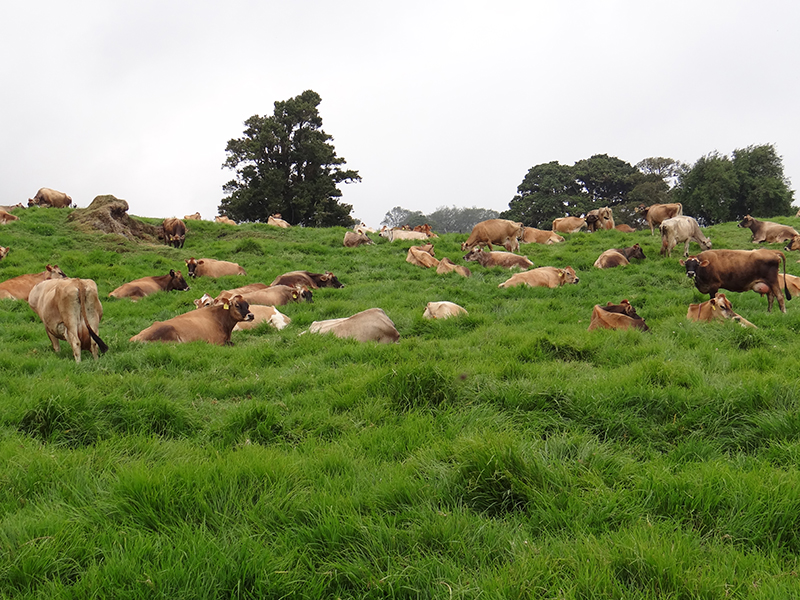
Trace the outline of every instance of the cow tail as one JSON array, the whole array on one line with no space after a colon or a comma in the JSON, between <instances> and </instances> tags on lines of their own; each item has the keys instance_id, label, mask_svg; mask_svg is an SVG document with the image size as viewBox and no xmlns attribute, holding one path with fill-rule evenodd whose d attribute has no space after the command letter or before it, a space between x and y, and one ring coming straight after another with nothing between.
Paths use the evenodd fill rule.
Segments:
<instances>
[{"instance_id":1,"label":"cow tail","mask_svg":"<svg viewBox=\"0 0 800 600\"><path fill-rule=\"evenodd\" d=\"M91 327L89 324L85 309L86 301L86 294L84 282L79 280L79 288L80 286L79 297L82 317L89 333L91 338L96 342L101 353L105 353L109 349L107 345Z\"/></svg>"},{"instance_id":2,"label":"cow tail","mask_svg":"<svg viewBox=\"0 0 800 600\"><path fill-rule=\"evenodd\" d=\"M786 300L791 300L792 297L788 289L786 278L786 266L785 255L779 251L779 253L783 262L784 272L784 294Z\"/></svg>"}]
</instances>

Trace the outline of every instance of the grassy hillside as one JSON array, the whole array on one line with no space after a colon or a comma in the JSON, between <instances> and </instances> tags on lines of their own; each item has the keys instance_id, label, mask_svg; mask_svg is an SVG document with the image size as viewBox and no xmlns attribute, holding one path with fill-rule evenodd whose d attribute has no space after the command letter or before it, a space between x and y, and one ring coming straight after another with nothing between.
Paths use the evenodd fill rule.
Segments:
<instances>
[{"instance_id":1,"label":"grassy hillside","mask_svg":"<svg viewBox=\"0 0 800 600\"><path fill-rule=\"evenodd\" d=\"M735 309L759 328L686 322L687 304L708 299L697 292L677 260L659 258L660 239L644 232L575 234L560 246L522 246L536 266L573 266L581 283L563 289L497 288L510 274L469 263L474 277L444 276L405 263L408 241L345 250L343 231L190 222L184 249L133 243L119 236L80 234L65 221L69 210L29 209L0 230L0 244L13 250L0 264L0 280L57 264L69 275L96 280L105 311L99 333L111 349L98 360L75 364L65 343L53 354L43 326L24 301L0 300L0 508L0 598L588 598L796 598L800 548L800 299L788 302L788 314L766 312L767 300L754 293L728 294ZM193 298L299 269L334 272L347 287L315 291L314 303L281 308L294 322L281 333L266 326L234 334L232 347L132 343L127 340L151 323L193 309ZM137 303L105 297L122 282L178 269L189 256L234 260L246 268L249 275L191 282L191 291L156 294ZM380 345L300 333L314 320L342 317L372 307L383 308L402 334L398 345ZM628 298L652 332L587 331L593 305ZM591 267L601 251L640 242L647 260L604 272ZM715 248L751 248L748 231L729 223L707 229ZM421 319L427 301L450 300L468 309L469 316L437 323ZM436 255L461 263L460 234L435 239ZM786 269L800 276L794 252Z\"/></svg>"}]
</instances>

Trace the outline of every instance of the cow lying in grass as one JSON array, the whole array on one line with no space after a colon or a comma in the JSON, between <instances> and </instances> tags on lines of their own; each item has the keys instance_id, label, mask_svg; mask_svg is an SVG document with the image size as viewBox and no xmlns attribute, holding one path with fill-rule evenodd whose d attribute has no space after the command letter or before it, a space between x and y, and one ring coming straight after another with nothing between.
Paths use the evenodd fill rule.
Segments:
<instances>
[{"instance_id":1,"label":"cow lying in grass","mask_svg":"<svg viewBox=\"0 0 800 600\"><path fill-rule=\"evenodd\" d=\"M707 322L718 321L733 320L737 322L743 327L749 327L756 328L756 326L733 311L730 301L722 294L718 293L715 297L705 302L697 304L690 304L687 313L687 320Z\"/></svg>"},{"instance_id":2,"label":"cow lying in grass","mask_svg":"<svg viewBox=\"0 0 800 600\"><path fill-rule=\"evenodd\" d=\"M637 314L634 308L627 299L623 299L620 304L615 305L610 302L605 306L599 305L594 305L590 324L588 328L589 331L600 328L607 329L629 329L633 328L645 331L650 331L644 320Z\"/></svg>"}]
</instances>

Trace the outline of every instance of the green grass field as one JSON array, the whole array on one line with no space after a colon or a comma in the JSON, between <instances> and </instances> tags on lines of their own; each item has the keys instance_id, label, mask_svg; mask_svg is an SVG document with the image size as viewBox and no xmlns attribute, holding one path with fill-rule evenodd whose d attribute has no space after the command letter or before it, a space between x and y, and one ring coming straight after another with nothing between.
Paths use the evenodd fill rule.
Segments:
<instances>
[{"instance_id":1,"label":"green grass field","mask_svg":"<svg viewBox=\"0 0 800 600\"><path fill-rule=\"evenodd\" d=\"M23 301L0 300L0 508L0 598L25 598L768 598L800 598L800 298L789 302L784 315L755 293L727 294L736 311L759 327L747 330L734 323L700 324L685 321L688 303L704 301L679 264L680 245L669 260L659 257L660 239L647 231L580 233L555 246L522 246L536 266L575 267L581 283L560 289L498 288L510 273L469 263L474 276L440 275L404 262L410 241L345 250L343 228L281 230L256 223L234 227L191 221L183 250L128 241L120 236L78 233L66 220L69 210L33 208L0 230L0 245L12 247L0 266L0 280L58 264L68 275L96 280L105 312L99 333L111 349L96 362L87 352L77 365L65 342L55 355L39 319ZM193 309L193 299L250 282L266 282L289 270L333 271L347 287L314 291L314 303L281 307L294 322L280 333L266 325L233 334L233 346L138 344L127 341L147 325ZM137 303L106 298L109 291L129 280L181 268L189 256L233 260L247 269L248 276L193 281L191 291L156 294ZM402 334L398 345L381 345L300 333L314 320L343 317L371 307L382 307ZM587 330L593 305L628 298L652 332ZM648 259L604 272L591 266L602 250L640 243ZM706 229L716 248L752 248L749 231L730 223ZM435 300L453 300L470 315L437 323L422 319L425 304ZM448 234L435 241L436 255L463 264L459 247L466 235ZM800 275L797 253L787 253L787 272ZM771 219L797 227L798 219Z\"/></svg>"}]
</instances>

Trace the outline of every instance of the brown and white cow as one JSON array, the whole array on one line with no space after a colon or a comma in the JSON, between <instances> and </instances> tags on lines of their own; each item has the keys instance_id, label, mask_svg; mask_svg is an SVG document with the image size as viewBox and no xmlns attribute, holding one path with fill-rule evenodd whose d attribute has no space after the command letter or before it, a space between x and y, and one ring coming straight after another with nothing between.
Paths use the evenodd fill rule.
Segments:
<instances>
[{"instance_id":1,"label":"brown and white cow","mask_svg":"<svg viewBox=\"0 0 800 600\"><path fill-rule=\"evenodd\" d=\"M553 231L539 229L531 227L525 227L523 237L519 240L520 244L527 243L536 243L546 245L550 245L566 241L564 237Z\"/></svg>"},{"instance_id":2,"label":"brown and white cow","mask_svg":"<svg viewBox=\"0 0 800 600\"><path fill-rule=\"evenodd\" d=\"M234 330L248 330L256 328L263 322L267 322L271 326L278 330L282 330L291 323L291 319L287 316L279 312L274 306L256 305L250 304L250 311L254 317L251 321L240 321L234 326Z\"/></svg>"},{"instance_id":3,"label":"brown and white cow","mask_svg":"<svg viewBox=\"0 0 800 600\"><path fill-rule=\"evenodd\" d=\"M20 218L0 208L0 224L6 224L10 222L18 220Z\"/></svg>"},{"instance_id":4,"label":"brown and white cow","mask_svg":"<svg viewBox=\"0 0 800 600\"><path fill-rule=\"evenodd\" d=\"M52 279L67 278L63 271L56 265L52 267L48 264L43 272L35 274L26 274L11 278L0 283L0 299L15 299L27 301L34 286L43 281Z\"/></svg>"},{"instance_id":5,"label":"brown and white cow","mask_svg":"<svg viewBox=\"0 0 800 600\"><path fill-rule=\"evenodd\" d=\"M508 288L522 285L526 285L530 287L539 287L556 288L568 284L575 284L579 283L579 278L573 268L570 265L562 269L550 266L546 266L533 269L512 275L509 279L497 286L500 288Z\"/></svg>"},{"instance_id":6,"label":"brown and white cow","mask_svg":"<svg viewBox=\"0 0 800 600\"><path fill-rule=\"evenodd\" d=\"M326 272L322 274L305 271L292 271L276 277L270 285L272 286L279 285L286 285L291 286L298 285L304 285L310 289L317 289L325 287L337 288L341 288L345 287L332 272Z\"/></svg>"},{"instance_id":7,"label":"brown and white cow","mask_svg":"<svg viewBox=\"0 0 800 600\"><path fill-rule=\"evenodd\" d=\"M601 269L612 268L620 266L628 265L633 258L642 259L646 258L639 244L638 243L626 248L611 249L604 251L595 262L593 266Z\"/></svg>"},{"instance_id":8,"label":"brown and white cow","mask_svg":"<svg viewBox=\"0 0 800 600\"><path fill-rule=\"evenodd\" d=\"M443 257L440 261L436 271L439 274L445 274L451 272L455 272L464 277L471 277L471 271L467 267L453 263L449 258Z\"/></svg>"},{"instance_id":9,"label":"brown and white cow","mask_svg":"<svg viewBox=\"0 0 800 600\"><path fill-rule=\"evenodd\" d=\"M354 248L363 245L374 245L374 242L368 237L366 233L360 233L353 231L346 231L343 241L343 246L349 248Z\"/></svg>"},{"instance_id":10,"label":"brown and white cow","mask_svg":"<svg viewBox=\"0 0 800 600\"><path fill-rule=\"evenodd\" d=\"M494 245L503 246L509 253L519 249L519 238L523 237L525 228L522 223L504 219L490 219L478 223L474 226L468 238L461 246L461 251L468 251L476 247L480 248L487 245L491 252Z\"/></svg>"},{"instance_id":11,"label":"brown and white cow","mask_svg":"<svg viewBox=\"0 0 800 600\"><path fill-rule=\"evenodd\" d=\"M733 311L731 302L721 293L705 302L697 304L690 304L687 313L687 320L704 322L732 320L736 321L743 327L749 327L756 328L756 326Z\"/></svg>"},{"instance_id":12,"label":"brown and white cow","mask_svg":"<svg viewBox=\"0 0 800 600\"><path fill-rule=\"evenodd\" d=\"M440 301L436 302L428 302L423 313L423 318L428 319L446 319L454 316L467 315L467 311L462 307L452 302L446 301Z\"/></svg>"},{"instance_id":13,"label":"brown and white cow","mask_svg":"<svg viewBox=\"0 0 800 600\"><path fill-rule=\"evenodd\" d=\"M28 301L31 308L40 318L45 326L46 332L56 353L60 351L60 340L67 341L70 345L76 362L81 362L81 350L90 350L94 359L98 359L98 352L106 352L108 347L99 336L99 324L103 314L103 309L98 297L97 286L93 280L72 278L44 280L32 288Z\"/></svg>"},{"instance_id":14,"label":"brown and white cow","mask_svg":"<svg viewBox=\"0 0 800 600\"><path fill-rule=\"evenodd\" d=\"M196 259L192 257L189 259L185 259L188 275L193 278L202 277L207 277L214 278L231 275L246 275L246 271L237 263L207 258Z\"/></svg>"},{"instance_id":15,"label":"brown and white cow","mask_svg":"<svg viewBox=\"0 0 800 600\"><path fill-rule=\"evenodd\" d=\"M289 228L292 226L288 222L282 219L282 215L279 213L269 216L268 219L267 224L273 226L281 228Z\"/></svg>"},{"instance_id":16,"label":"brown and white cow","mask_svg":"<svg viewBox=\"0 0 800 600\"><path fill-rule=\"evenodd\" d=\"M710 239L705 236L696 220L689 216L681 215L664 220L661 224L660 229L662 240L662 246L660 252L662 256L671 256L671 251L678 243L685 242L684 257L688 256L690 242L693 241L699 244L703 250L708 250L712 248L712 243Z\"/></svg>"},{"instance_id":17,"label":"brown and white cow","mask_svg":"<svg viewBox=\"0 0 800 600\"><path fill-rule=\"evenodd\" d=\"M146 296L163 291L187 291L190 289L180 271L176 271L171 269L168 274L161 276L151 276L140 278L124 284L118 287L108 294L109 297L120 298L129 298L134 302Z\"/></svg>"},{"instance_id":18,"label":"brown and white cow","mask_svg":"<svg viewBox=\"0 0 800 600\"><path fill-rule=\"evenodd\" d=\"M406 262L419 267L428 268L438 267L440 261L435 258L435 256L433 244L428 244L421 246L413 246L409 248L407 255Z\"/></svg>"},{"instance_id":19,"label":"brown and white cow","mask_svg":"<svg viewBox=\"0 0 800 600\"><path fill-rule=\"evenodd\" d=\"M0 246L0 259L2 259L6 257L10 250L10 247L6 247Z\"/></svg>"},{"instance_id":20,"label":"brown and white cow","mask_svg":"<svg viewBox=\"0 0 800 600\"><path fill-rule=\"evenodd\" d=\"M220 215L222 216L216 216L215 218L215 222L223 224L234 225L238 225L235 221L228 217L224 215Z\"/></svg>"},{"instance_id":21,"label":"brown and white cow","mask_svg":"<svg viewBox=\"0 0 800 600\"><path fill-rule=\"evenodd\" d=\"M773 243L782 242L792 240L798 233L795 229L789 226L767 221L760 221L747 214L738 225L738 227L751 229L752 234L751 243L762 243L760 242Z\"/></svg>"},{"instance_id":22,"label":"brown and white cow","mask_svg":"<svg viewBox=\"0 0 800 600\"><path fill-rule=\"evenodd\" d=\"M184 220L202 220L199 211L195 213L190 215L186 215L184 216Z\"/></svg>"},{"instance_id":23,"label":"brown and white cow","mask_svg":"<svg viewBox=\"0 0 800 600\"><path fill-rule=\"evenodd\" d=\"M333 319L313 322L307 332L320 334L331 333L340 338L351 338L361 342L374 341L380 343L394 343L398 341L400 336L394 324L381 308L371 308L346 318Z\"/></svg>"},{"instance_id":24,"label":"brown and white cow","mask_svg":"<svg viewBox=\"0 0 800 600\"><path fill-rule=\"evenodd\" d=\"M594 232L598 230L607 230L614 229L615 225L613 217L612 209L607 206L589 211L585 219L588 228L590 232Z\"/></svg>"},{"instance_id":25,"label":"brown and white cow","mask_svg":"<svg viewBox=\"0 0 800 600\"><path fill-rule=\"evenodd\" d=\"M313 302L313 294L306 286L297 284L293 286L281 285L269 286L262 289L242 292L240 294L250 305L277 306L282 306L294 302ZM229 291L223 291L214 299L213 303L218 304L223 303L237 294Z\"/></svg>"},{"instance_id":26,"label":"brown and white cow","mask_svg":"<svg viewBox=\"0 0 800 600\"><path fill-rule=\"evenodd\" d=\"M778 274L782 263L785 271L785 255L779 251L766 249L750 250L708 250L679 262L686 267L687 276L693 279L696 287L702 293L708 293L712 299L721 288L733 292L744 292L752 290L760 294L766 294L768 299L768 311L771 311L773 300L777 297L781 312L786 312L784 297L779 284ZM787 299L792 299L787 287L784 287Z\"/></svg>"},{"instance_id":27,"label":"brown and white cow","mask_svg":"<svg viewBox=\"0 0 800 600\"><path fill-rule=\"evenodd\" d=\"M30 207L35 206L61 208L69 207L72 202L72 198L65 193L48 188L40 188L34 198L28 199L28 206Z\"/></svg>"},{"instance_id":28,"label":"brown and white cow","mask_svg":"<svg viewBox=\"0 0 800 600\"><path fill-rule=\"evenodd\" d=\"M575 233L587 226L586 219L579 217L570 216L566 217L553 219L552 228L553 231L563 233Z\"/></svg>"},{"instance_id":29,"label":"brown and white cow","mask_svg":"<svg viewBox=\"0 0 800 600\"><path fill-rule=\"evenodd\" d=\"M620 304L615 305L610 302L605 306L599 305L595 305L592 312L590 324L588 328L589 331L596 329L620 329L625 330L633 328L645 331L650 331L644 320L636 312L634 308L627 299L623 299Z\"/></svg>"},{"instance_id":30,"label":"brown and white cow","mask_svg":"<svg viewBox=\"0 0 800 600\"><path fill-rule=\"evenodd\" d=\"M510 252L494 251L485 252L477 246L474 247L463 257L466 262L475 261L487 268L496 267L500 267L510 269L516 268L525 269L532 267L534 263L525 256L518 255Z\"/></svg>"},{"instance_id":31,"label":"brown and white cow","mask_svg":"<svg viewBox=\"0 0 800 600\"><path fill-rule=\"evenodd\" d=\"M147 342L156 341L185 343L195 341L203 341L219 345L229 345L231 341L231 333L236 324L242 321L249 321L254 318L248 303L238 294L224 304L208 306L182 314L163 322L156 322L131 338L130 341L141 342Z\"/></svg>"},{"instance_id":32,"label":"brown and white cow","mask_svg":"<svg viewBox=\"0 0 800 600\"><path fill-rule=\"evenodd\" d=\"M161 229L162 234L166 244L176 248L182 248L185 241L186 231L186 227L182 220L173 217L164 219Z\"/></svg>"},{"instance_id":33,"label":"brown and white cow","mask_svg":"<svg viewBox=\"0 0 800 600\"><path fill-rule=\"evenodd\" d=\"M654 204L648 207L643 204L636 208L636 212L641 214L651 228L651 235L653 235L656 227L660 227L661 223L666 219L675 217L683 214L682 204L678 203L672 203L668 204Z\"/></svg>"}]
</instances>

